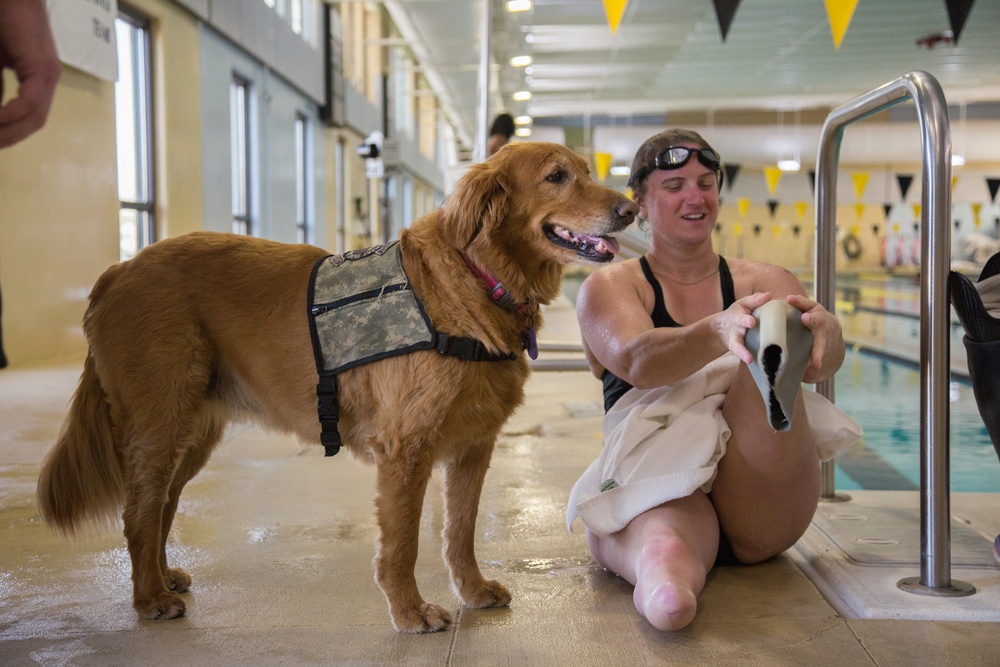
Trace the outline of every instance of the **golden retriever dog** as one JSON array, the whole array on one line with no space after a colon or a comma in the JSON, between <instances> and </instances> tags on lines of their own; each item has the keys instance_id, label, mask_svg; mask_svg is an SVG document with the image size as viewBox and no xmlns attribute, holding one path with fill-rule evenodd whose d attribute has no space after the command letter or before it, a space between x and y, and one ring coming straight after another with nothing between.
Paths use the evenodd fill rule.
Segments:
<instances>
[{"instance_id":1,"label":"golden retriever dog","mask_svg":"<svg viewBox=\"0 0 1000 667\"><path fill-rule=\"evenodd\" d=\"M89 521L113 518L120 507L132 567L133 603L140 617L167 619L183 615L191 576L168 565L165 545L183 487L205 465L231 419L251 420L266 428L295 434L305 443L319 443L321 430L317 415L317 365L311 342L306 295L313 265L330 254L320 248L203 231L157 242L130 260L110 267L97 281L83 322L90 350L59 439L45 461L37 488L40 514L54 528L68 534ZM434 468L441 470L445 511L443 556L456 594L471 608L506 607L512 596L502 584L483 578L473 549L480 493L494 446L503 424L523 400L529 366L524 353L527 329L541 325L539 308L559 293L563 267L572 262L609 262L619 247L608 235L626 228L638 207L620 193L591 181L586 161L562 145L521 142L470 168L443 205L402 232L399 243L405 273L435 330L480 341L490 353L511 355L509 360L468 361L431 350L416 351L358 366L336 376L343 448L377 468L376 513L379 535L374 563L375 578L387 600L393 625L400 632L434 632L450 625L449 611L422 598L414 577L420 515L426 486ZM482 274L495 277L523 307L509 310L492 301Z\"/></svg>"}]
</instances>

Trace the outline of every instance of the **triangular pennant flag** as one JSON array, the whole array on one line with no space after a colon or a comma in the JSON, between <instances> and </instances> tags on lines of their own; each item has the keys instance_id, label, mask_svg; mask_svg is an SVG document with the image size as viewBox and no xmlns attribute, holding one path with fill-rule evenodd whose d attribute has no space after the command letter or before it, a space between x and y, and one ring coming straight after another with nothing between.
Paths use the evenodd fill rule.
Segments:
<instances>
[{"instance_id":1,"label":"triangular pennant flag","mask_svg":"<svg viewBox=\"0 0 1000 667\"><path fill-rule=\"evenodd\" d=\"M606 12L608 23L611 30L612 34L616 33L625 10L628 0L603 0L604 7Z\"/></svg>"},{"instance_id":2,"label":"triangular pennant flag","mask_svg":"<svg viewBox=\"0 0 1000 667\"><path fill-rule=\"evenodd\" d=\"M804 201L799 201L795 203L795 208L796 214L798 219L803 219L807 210L808 202Z\"/></svg>"},{"instance_id":3,"label":"triangular pennant flag","mask_svg":"<svg viewBox=\"0 0 1000 667\"><path fill-rule=\"evenodd\" d=\"M857 199L861 199L868 182L870 175L868 172L855 172L852 176Z\"/></svg>"},{"instance_id":4,"label":"triangular pennant flag","mask_svg":"<svg viewBox=\"0 0 1000 667\"><path fill-rule=\"evenodd\" d=\"M811 192L815 195L815 188L816 170L809 170L808 174L811 188Z\"/></svg>"},{"instance_id":5,"label":"triangular pennant flag","mask_svg":"<svg viewBox=\"0 0 1000 667\"><path fill-rule=\"evenodd\" d=\"M722 40L725 41L728 33L729 28L741 0L714 0L714 4L720 29L722 36Z\"/></svg>"},{"instance_id":6,"label":"triangular pennant flag","mask_svg":"<svg viewBox=\"0 0 1000 667\"><path fill-rule=\"evenodd\" d=\"M897 175L897 180L901 193L901 199L905 201L908 191L912 183L913 179L913 175Z\"/></svg>"},{"instance_id":7,"label":"triangular pennant flag","mask_svg":"<svg viewBox=\"0 0 1000 667\"><path fill-rule=\"evenodd\" d=\"M883 204L884 214L884 215L887 220L889 216L893 206L891 203L885 203L887 204Z\"/></svg>"},{"instance_id":8,"label":"triangular pennant flag","mask_svg":"<svg viewBox=\"0 0 1000 667\"><path fill-rule=\"evenodd\" d=\"M751 202L749 198L740 198L738 201L738 207L739 213L741 217L745 217L749 209Z\"/></svg>"},{"instance_id":9,"label":"triangular pennant flag","mask_svg":"<svg viewBox=\"0 0 1000 667\"><path fill-rule=\"evenodd\" d=\"M974 216L974 226L977 230L981 225L981 211L982 203L973 203L971 206Z\"/></svg>"},{"instance_id":10,"label":"triangular pennant flag","mask_svg":"<svg viewBox=\"0 0 1000 667\"><path fill-rule=\"evenodd\" d=\"M769 193L773 195L780 180L783 172L778 167L774 166L775 167L765 167L764 172Z\"/></svg>"},{"instance_id":11,"label":"triangular pennant flag","mask_svg":"<svg viewBox=\"0 0 1000 667\"><path fill-rule=\"evenodd\" d=\"M609 171L613 157L612 153L600 152L595 152L594 157L595 165L599 181L603 183L605 181Z\"/></svg>"},{"instance_id":12,"label":"triangular pennant flag","mask_svg":"<svg viewBox=\"0 0 1000 667\"><path fill-rule=\"evenodd\" d=\"M723 227L722 223L718 222L717 222L715 226L715 232L719 233L721 234Z\"/></svg>"},{"instance_id":13,"label":"triangular pennant flag","mask_svg":"<svg viewBox=\"0 0 1000 667\"><path fill-rule=\"evenodd\" d=\"M973 4L974 0L946 0L945 2L949 16L949 20L953 36L953 44L957 46L960 35L964 27L967 18Z\"/></svg>"},{"instance_id":14,"label":"triangular pennant flag","mask_svg":"<svg viewBox=\"0 0 1000 667\"><path fill-rule=\"evenodd\" d=\"M738 224L734 225L734 236L739 237L741 237L743 232L743 227L741 224Z\"/></svg>"},{"instance_id":15,"label":"triangular pennant flag","mask_svg":"<svg viewBox=\"0 0 1000 667\"><path fill-rule=\"evenodd\" d=\"M777 238L780 234L781 230L781 225L773 225L772 230L773 235Z\"/></svg>"},{"instance_id":16,"label":"triangular pennant flag","mask_svg":"<svg viewBox=\"0 0 1000 667\"><path fill-rule=\"evenodd\" d=\"M777 207L779 202L774 199L770 199L767 203L770 213L771 217L773 218Z\"/></svg>"},{"instance_id":17,"label":"triangular pennant flag","mask_svg":"<svg viewBox=\"0 0 1000 667\"><path fill-rule=\"evenodd\" d=\"M954 192L955 187L957 184L959 179L958 176L953 176L952 179L951 188L952 186L952 192Z\"/></svg>"},{"instance_id":18,"label":"triangular pennant flag","mask_svg":"<svg viewBox=\"0 0 1000 667\"><path fill-rule=\"evenodd\" d=\"M839 50L844 36L845 35L855 10L858 0L825 0L826 7L835 49Z\"/></svg>"},{"instance_id":19,"label":"triangular pennant flag","mask_svg":"<svg viewBox=\"0 0 1000 667\"><path fill-rule=\"evenodd\" d=\"M871 227L873 235L877 236L878 235L880 230L880 226L877 224L873 224Z\"/></svg>"},{"instance_id":20,"label":"triangular pennant flag","mask_svg":"<svg viewBox=\"0 0 1000 667\"><path fill-rule=\"evenodd\" d=\"M914 219L919 221L921 213L921 204L912 204L912 208L914 215Z\"/></svg>"},{"instance_id":21,"label":"triangular pennant flag","mask_svg":"<svg viewBox=\"0 0 1000 667\"><path fill-rule=\"evenodd\" d=\"M860 219L863 215L865 208L865 204L859 203L854 205L856 216Z\"/></svg>"},{"instance_id":22,"label":"triangular pennant flag","mask_svg":"<svg viewBox=\"0 0 1000 667\"><path fill-rule=\"evenodd\" d=\"M731 190L741 170L741 165L737 164L724 164L725 176L725 180L728 185L728 188Z\"/></svg>"},{"instance_id":23,"label":"triangular pennant flag","mask_svg":"<svg viewBox=\"0 0 1000 667\"><path fill-rule=\"evenodd\" d=\"M753 232L755 237L759 237L762 227L760 224L757 224L753 226Z\"/></svg>"},{"instance_id":24,"label":"triangular pennant flag","mask_svg":"<svg viewBox=\"0 0 1000 667\"><path fill-rule=\"evenodd\" d=\"M798 237L800 234L801 230L801 226L797 224L792 227L794 237Z\"/></svg>"},{"instance_id":25,"label":"triangular pennant flag","mask_svg":"<svg viewBox=\"0 0 1000 667\"><path fill-rule=\"evenodd\" d=\"M987 184L990 192L991 198L991 202L995 203L997 195L998 190L1000 190L1000 178L987 178Z\"/></svg>"}]
</instances>

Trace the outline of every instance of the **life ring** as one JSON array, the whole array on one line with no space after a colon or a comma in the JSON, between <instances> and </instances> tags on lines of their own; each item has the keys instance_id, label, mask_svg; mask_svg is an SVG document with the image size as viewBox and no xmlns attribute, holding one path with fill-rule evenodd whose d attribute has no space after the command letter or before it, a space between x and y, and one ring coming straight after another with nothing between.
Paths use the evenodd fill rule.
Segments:
<instances>
[{"instance_id":1,"label":"life ring","mask_svg":"<svg viewBox=\"0 0 1000 667\"><path fill-rule=\"evenodd\" d=\"M847 258L851 260L856 260L862 255L862 246L860 240L856 234L852 233L846 235L842 243L843 250Z\"/></svg>"}]
</instances>

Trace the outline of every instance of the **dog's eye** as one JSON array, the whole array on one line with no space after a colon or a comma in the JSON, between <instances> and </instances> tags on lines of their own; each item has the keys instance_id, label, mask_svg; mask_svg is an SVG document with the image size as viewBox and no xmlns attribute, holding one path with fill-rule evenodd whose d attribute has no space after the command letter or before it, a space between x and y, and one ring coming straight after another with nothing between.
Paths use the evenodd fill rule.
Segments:
<instances>
[{"instance_id":1,"label":"dog's eye","mask_svg":"<svg viewBox=\"0 0 1000 667\"><path fill-rule=\"evenodd\" d=\"M554 183L560 183L566 180L567 175L565 171L561 169L556 169L556 170L547 175L545 179L547 182Z\"/></svg>"}]
</instances>

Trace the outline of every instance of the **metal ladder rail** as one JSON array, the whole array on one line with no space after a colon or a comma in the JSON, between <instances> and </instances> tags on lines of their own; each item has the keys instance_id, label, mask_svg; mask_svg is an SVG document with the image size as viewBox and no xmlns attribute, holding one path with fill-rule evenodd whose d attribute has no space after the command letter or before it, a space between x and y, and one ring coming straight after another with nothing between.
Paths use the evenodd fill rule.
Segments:
<instances>
[{"instance_id":1,"label":"metal ladder rail","mask_svg":"<svg viewBox=\"0 0 1000 667\"><path fill-rule=\"evenodd\" d=\"M816 187L816 243L814 263L816 299L831 312L835 312L836 190L839 153L845 127L912 97L917 109L922 146L921 349L920 431L921 456L921 576L905 578L897 583L901 589L924 595L947 596L971 595L975 590L970 584L950 579L949 413L948 408L949 362L949 307L947 283L951 251L951 145L946 102L939 82L926 72L913 71L859 96L831 111L822 129L817 160ZM831 461L823 464L822 499L838 499L834 491L834 467ZM834 383L832 378L817 385L817 392L834 401Z\"/></svg>"}]
</instances>

